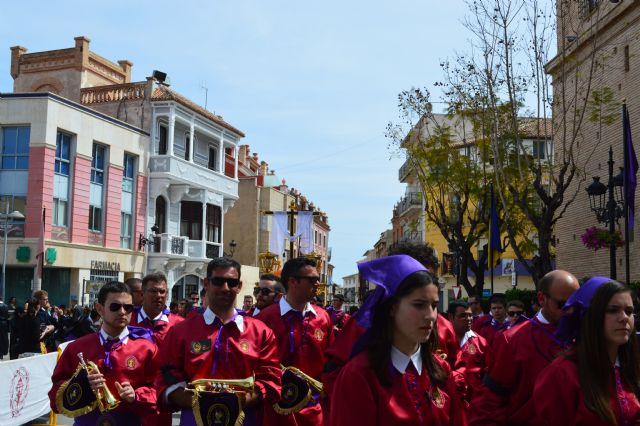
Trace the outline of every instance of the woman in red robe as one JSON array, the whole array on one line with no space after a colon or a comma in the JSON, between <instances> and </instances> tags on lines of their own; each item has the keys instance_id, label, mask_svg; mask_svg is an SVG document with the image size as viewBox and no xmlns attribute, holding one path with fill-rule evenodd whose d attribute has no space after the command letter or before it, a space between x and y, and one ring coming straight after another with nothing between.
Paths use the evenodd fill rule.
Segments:
<instances>
[{"instance_id":1,"label":"woman in red robe","mask_svg":"<svg viewBox=\"0 0 640 426\"><path fill-rule=\"evenodd\" d=\"M374 294L369 297L362 308L364 314L360 316L359 323L366 329L364 350L349 361L339 374L331 401L330 424L335 426L350 425L466 425L463 404L451 377L449 365L436 355L437 339L436 329L438 294L438 287L420 263L407 255L396 255L358 264L361 277L378 285Z\"/></svg>"},{"instance_id":2,"label":"woman in red robe","mask_svg":"<svg viewBox=\"0 0 640 426\"><path fill-rule=\"evenodd\" d=\"M634 326L633 304L630 289L605 277L592 277L566 303L564 309L573 309L561 322L556 336L567 341L575 340L574 348L547 367L537 379L534 391L534 402L538 416L538 423L550 426L584 425L593 426L617 425L622 426L640 424L640 360Z\"/></svg>"}]
</instances>

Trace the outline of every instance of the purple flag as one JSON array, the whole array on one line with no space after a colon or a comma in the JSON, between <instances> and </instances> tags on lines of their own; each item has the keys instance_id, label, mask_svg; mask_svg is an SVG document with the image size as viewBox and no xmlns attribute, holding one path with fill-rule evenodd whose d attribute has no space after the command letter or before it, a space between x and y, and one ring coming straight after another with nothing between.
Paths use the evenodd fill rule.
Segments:
<instances>
[{"instance_id":1,"label":"purple flag","mask_svg":"<svg viewBox=\"0 0 640 426\"><path fill-rule=\"evenodd\" d=\"M639 167L632 141L630 121L629 114L625 104L623 104L623 117L624 139L624 189L625 199L627 206L627 211L624 213L627 214L629 229L632 229L634 224L635 200L635 195L637 183L636 175Z\"/></svg>"}]
</instances>

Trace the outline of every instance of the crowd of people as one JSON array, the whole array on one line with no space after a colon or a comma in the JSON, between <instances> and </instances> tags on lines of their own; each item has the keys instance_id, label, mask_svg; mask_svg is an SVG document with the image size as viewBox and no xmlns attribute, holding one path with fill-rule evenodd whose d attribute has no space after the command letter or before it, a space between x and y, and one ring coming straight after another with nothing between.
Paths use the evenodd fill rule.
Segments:
<instances>
[{"instance_id":1,"label":"crowd of people","mask_svg":"<svg viewBox=\"0 0 640 426\"><path fill-rule=\"evenodd\" d=\"M318 274L314 260L301 257L287 260L279 276L268 274L261 276L250 299L241 300L242 310L235 304L243 286L240 264L230 258L216 258L209 263L203 289L167 306L168 285L166 276L156 272L139 279L107 283L100 289L95 309L101 320L97 330L82 328L97 325L88 314L72 307L67 314L48 307L46 293L34 296L33 325L37 320L40 343L72 335L75 340L65 348L52 376L51 409L74 416L76 424L171 424L172 413L180 411L180 424L309 425L631 425L640 423L640 362L634 324L634 296L626 286L605 277L591 277L580 283L570 271L550 271L538 284L536 301L530 306L497 293L491 296L486 314L479 299L453 300L443 312L438 309L440 294L436 276L437 260L427 245L401 245L389 256L358 264L360 276L376 286L356 312L345 313L340 294L326 308L317 304ZM81 409L73 403L72 382L77 379L79 355L99 368L87 370L86 383L94 392L111 392L120 403L110 411L91 406Z\"/></svg>"}]
</instances>

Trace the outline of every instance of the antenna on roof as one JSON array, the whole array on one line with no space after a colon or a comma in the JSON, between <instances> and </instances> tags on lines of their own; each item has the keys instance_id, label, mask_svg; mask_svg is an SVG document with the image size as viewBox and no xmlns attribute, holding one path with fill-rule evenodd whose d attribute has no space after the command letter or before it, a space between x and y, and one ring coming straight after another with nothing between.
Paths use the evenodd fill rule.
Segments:
<instances>
[{"instance_id":1,"label":"antenna on roof","mask_svg":"<svg viewBox=\"0 0 640 426\"><path fill-rule=\"evenodd\" d=\"M208 88L204 82L202 83L200 83L200 88L204 90L205 92L205 99L204 108L207 109L208 95Z\"/></svg>"}]
</instances>

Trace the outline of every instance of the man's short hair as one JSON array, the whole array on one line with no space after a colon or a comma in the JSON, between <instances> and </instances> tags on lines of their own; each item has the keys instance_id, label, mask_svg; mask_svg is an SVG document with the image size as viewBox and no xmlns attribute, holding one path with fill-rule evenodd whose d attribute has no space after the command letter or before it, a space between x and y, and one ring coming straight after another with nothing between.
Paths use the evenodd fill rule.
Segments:
<instances>
[{"instance_id":1,"label":"man's short hair","mask_svg":"<svg viewBox=\"0 0 640 426\"><path fill-rule=\"evenodd\" d=\"M232 268L236 269L239 279L241 276L241 265L235 260L230 258L222 257L212 259L207 266L207 278L211 277L214 270L218 268Z\"/></svg>"},{"instance_id":2,"label":"man's short hair","mask_svg":"<svg viewBox=\"0 0 640 426\"><path fill-rule=\"evenodd\" d=\"M170 309L172 309L178 306L178 302L174 301L173 300L170 304Z\"/></svg>"},{"instance_id":3,"label":"man's short hair","mask_svg":"<svg viewBox=\"0 0 640 426\"><path fill-rule=\"evenodd\" d=\"M199 296L199 292L197 291L193 291L189 293L189 297L191 297L193 295Z\"/></svg>"},{"instance_id":4,"label":"man's short hair","mask_svg":"<svg viewBox=\"0 0 640 426\"><path fill-rule=\"evenodd\" d=\"M142 284L142 280L141 279L136 277L131 277L133 278L127 278L129 279L125 280L125 284L126 284L131 288L129 289L133 290L133 285L138 284Z\"/></svg>"},{"instance_id":5,"label":"man's short hair","mask_svg":"<svg viewBox=\"0 0 640 426\"><path fill-rule=\"evenodd\" d=\"M280 278L273 274L267 273L268 274L263 274L260 276L260 280L273 281L280 281Z\"/></svg>"},{"instance_id":6,"label":"man's short hair","mask_svg":"<svg viewBox=\"0 0 640 426\"><path fill-rule=\"evenodd\" d=\"M514 306L523 310L525 309L524 303L522 301L518 300L510 300L507 305L507 309L512 306Z\"/></svg>"},{"instance_id":7,"label":"man's short hair","mask_svg":"<svg viewBox=\"0 0 640 426\"><path fill-rule=\"evenodd\" d=\"M429 269L432 275L436 276L439 266L439 262L434 250L430 245L422 243L400 242L389 250L388 255L395 255L404 254L413 258Z\"/></svg>"},{"instance_id":8,"label":"man's short hair","mask_svg":"<svg viewBox=\"0 0 640 426\"><path fill-rule=\"evenodd\" d=\"M504 293L493 293L489 299L489 303L492 304L500 304L506 307L506 297Z\"/></svg>"},{"instance_id":9,"label":"man's short hair","mask_svg":"<svg viewBox=\"0 0 640 426\"><path fill-rule=\"evenodd\" d=\"M456 300L449 303L448 309L447 311L449 315L454 316L458 307L461 307L465 309L469 308L469 304L467 302L460 300Z\"/></svg>"},{"instance_id":10,"label":"man's short hair","mask_svg":"<svg viewBox=\"0 0 640 426\"><path fill-rule=\"evenodd\" d=\"M289 260L284 264L281 275L281 280L284 286L286 291L288 291L288 279L298 274L301 269L307 266L312 266L310 267L317 268L317 264L315 260L310 258L302 257L298 257Z\"/></svg>"},{"instance_id":11,"label":"man's short hair","mask_svg":"<svg viewBox=\"0 0 640 426\"><path fill-rule=\"evenodd\" d=\"M130 288L125 283L117 281L111 281L104 284L100 289L98 295L98 301L102 306L106 301L107 297L109 293L126 293L131 295Z\"/></svg>"},{"instance_id":12,"label":"man's short hair","mask_svg":"<svg viewBox=\"0 0 640 426\"><path fill-rule=\"evenodd\" d=\"M165 274L161 272L156 272L148 274L142 279L142 290L144 291L147 287L149 282L155 282L160 283L164 282L168 284L167 278Z\"/></svg>"},{"instance_id":13,"label":"man's short hair","mask_svg":"<svg viewBox=\"0 0 640 426\"><path fill-rule=\"evenodd\" d=\"M336 294L332 296L334 297L332 298L337 299L341 301L344 302L344 300L345 300L343 295L341 294Z\"/></svg>"},{"instance_id":14,"label":"man's short hair","mask_svg":"<svg viewBox=\"0 0 640 426\"><path fill-rule=\"evenodd\" d=\"M48 296L48 292L45 290L38 290L33 293L33 298L38 300L43 298L47 298Z\"/></svg>"}]
</instances>

